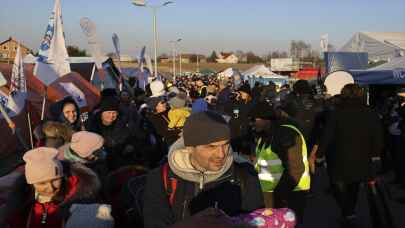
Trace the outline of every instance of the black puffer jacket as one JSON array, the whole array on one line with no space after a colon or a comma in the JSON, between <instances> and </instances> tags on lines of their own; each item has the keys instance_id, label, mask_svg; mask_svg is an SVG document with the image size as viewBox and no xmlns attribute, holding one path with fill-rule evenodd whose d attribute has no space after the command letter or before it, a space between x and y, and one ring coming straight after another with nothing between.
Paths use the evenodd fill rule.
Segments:
<instances>
[{"instance_id":1,"label":"black puffer jacket","mask_svg":"<svg viewBox=\"0 0 405 228\"><path fill-rule=\"evenodd\" d=\"M328 165L329 174L332 181L341 181L348 182L365 181L373 175L371 161L371 157L379 156L384 145L383 140L383 130L381 121L377 113L359 102L354 100L344 100L338 105L334 111L329 113L319 146L317 156L321 157L325 154Z\"/></svg>"},{"instance_id":2,"label":"black puffer jacket","mask_svg":"<svg viewBox=\"0 0 405 228\"><path fill-rule=\"evenodd\" d=\"M164 141L168 148L169 147L174 143L179 137L180 139L179 133L180 135L181 130L175 129L169 129L168 125L169 121L168 116L168 111L164 111L166 112L160 113L147 112L146 117L152 125L157 135Z\"/></svg>"},{"instance_id":3,"label":"black puffer jacket","mask_svg":"<svg viewBox=\"0 0 405 228\"><path fill-rule=\"evenodd\" d=\"M133 164L137 162L137 159L141 159L144 148L142 146L141 142L147 141L146 135L139 128L133 120L129 116L125 115L120 112L118 117L112 125L106 126L102 124L101 115L100 111L89 118L86 127L87 130L99 134L104 137L104 146L107 151L107 161L110 172L111 171L123 166Z\"/></svg>"},{"instance_id":4,"label":"black puffer jacket","mask_svg":"<svg viewBox=\"0 0 405 228\"><path fill-rule=\"evenodd\" d=\"M318 100L314 99L314 97L310 94L297 95L294 93L290 93L282 104L282 109L288 114L290 118L294 119L299 125L298 126L304 135L310 150L315 142L315 134L314 129L317 121L323 110L323 104Z\"/></svg>"}]
</instances>

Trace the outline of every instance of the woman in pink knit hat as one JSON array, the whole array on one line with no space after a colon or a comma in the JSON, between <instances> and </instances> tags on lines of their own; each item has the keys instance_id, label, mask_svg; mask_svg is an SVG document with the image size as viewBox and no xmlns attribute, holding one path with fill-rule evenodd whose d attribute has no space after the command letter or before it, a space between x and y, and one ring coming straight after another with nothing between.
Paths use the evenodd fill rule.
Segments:
<instances>
[{"instance_id":1,"label":"woman in pink knit hat","mask_svg":"<svg viewBox=\"0 0 405 228\"><path fill-rule=\"evenodd\" d=\"M23 158L25 162L25 180L21 180L16 188L14 199L10 199L7 203L9 215L8 223L10 228L27 228L25 227L35 228L39 227L44 228L55 228L64 227L65 223L68 218L69 210L73 204L88 203L95 203L100 187L100 183L96 175L90 170L79 164L65 163L56 159L58 152L55 148L41 147L26 152Z\"/></svg>"}]
</instances>

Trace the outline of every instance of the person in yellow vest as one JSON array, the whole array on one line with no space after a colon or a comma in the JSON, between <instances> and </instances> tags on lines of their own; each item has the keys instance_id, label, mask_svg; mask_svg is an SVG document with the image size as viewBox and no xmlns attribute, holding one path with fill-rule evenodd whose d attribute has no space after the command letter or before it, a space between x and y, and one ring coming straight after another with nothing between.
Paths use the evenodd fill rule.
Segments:
<instances>
[{"instance_id":1,"label":"person in yellow vest","mask_svg":"<svg viewBox=\"0 0 405 228\"><path fill-rule=\"evenodd\" d=\"M200 98L204 98L208 95L207 91L207 87L203 81L202 79L198 79L196 82L196 85L198 89L198 93Z\"/></svg>"},{"instance_id":2,"label":"person in yellow vest","mask_svg":"<svg viewBox=\"0 0 405 228\"><path fill-rule=\"evenodd\" d=\"M286 119L280 115L278 110L269 102L258 102L249 114L254 121L255 139L255 157L254 162L259 178L264 197L265 203L267 208L282 208L286 207L292 209L296 214L298 223L302 223L306 201L306 195L310 187L310 181L309 168L306 143L302 133L291 121Z\"/></svg>"}]
</instances>

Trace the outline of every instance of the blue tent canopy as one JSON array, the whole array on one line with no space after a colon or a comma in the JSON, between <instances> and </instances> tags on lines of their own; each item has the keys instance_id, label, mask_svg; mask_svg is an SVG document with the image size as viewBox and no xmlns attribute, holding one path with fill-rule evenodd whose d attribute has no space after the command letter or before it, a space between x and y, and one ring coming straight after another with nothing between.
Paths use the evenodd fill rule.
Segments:
<instances>
[{"instance_id":1,"label":"blue tent canopy","mask_svg":"<svg viewBox=\"0 0 405 228\"><path fill-rule=\"evenodd\" d=\"M354 79L355 83L362 85L372 85L393 84L405 84L405 68L397 68L399 69L389 70L351 70L349 71L352 75Z\"/></svg>"}]
</instances>

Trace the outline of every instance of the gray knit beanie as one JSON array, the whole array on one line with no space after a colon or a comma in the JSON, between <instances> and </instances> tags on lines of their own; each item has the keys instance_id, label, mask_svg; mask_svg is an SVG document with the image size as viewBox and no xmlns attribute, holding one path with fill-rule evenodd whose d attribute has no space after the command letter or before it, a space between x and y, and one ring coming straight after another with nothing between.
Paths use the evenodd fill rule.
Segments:
<instances>
[{"instance_id":1,"label":"gray knit beanie","mask_svg":"<svg viewBox=\"0 0 405 228\"><path fill-rule=\"evenodd\" d=\"M183 130L184 146L192 146L205 145L216 142L230 139L230 129L228 124L222 116L214 112L210 111L201 112L191 114L185 123Z\"/></svg>"}]
</instances>

